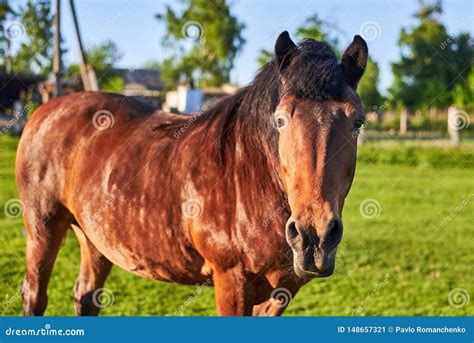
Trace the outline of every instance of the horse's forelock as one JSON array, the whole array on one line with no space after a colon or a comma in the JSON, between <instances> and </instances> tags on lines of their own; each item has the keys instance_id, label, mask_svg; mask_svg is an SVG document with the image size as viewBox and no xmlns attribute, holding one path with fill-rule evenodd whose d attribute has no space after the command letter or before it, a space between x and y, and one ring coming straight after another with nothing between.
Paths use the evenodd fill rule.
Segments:
<instances>
[{"instance_id":1,"label":"horse's forelock","mask_svg":"<svg viewBox=\"0 0 474 343\"><path fill-rule=\"evenodd\" d=\"M333 50L327 43L316 41L312 39L308 39L300 44L291 61L290 65L284 70L283 75L287 82L288 91L289 91L302 98L311 100L320 101L330 99L337 99L343 92L345 84L342 68Z\"/></svg>"}]
</instances>

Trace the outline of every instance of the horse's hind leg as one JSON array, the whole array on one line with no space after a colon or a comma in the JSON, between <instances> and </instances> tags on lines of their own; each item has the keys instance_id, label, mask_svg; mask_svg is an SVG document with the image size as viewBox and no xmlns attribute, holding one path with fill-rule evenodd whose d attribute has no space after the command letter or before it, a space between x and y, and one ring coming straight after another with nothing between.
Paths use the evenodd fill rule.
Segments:
<instances>
[{"instance_id":1,"label":"horse's hind leg","mask_svg":"<svg viewBox=\"0 0 474 343\"><path fill-rule=\"evenodd\" d=\"M100 294L97 294L103 286L113 264L95 248L77 225L72 225L80 243L81 256L80 271L73 290L75 301L76 315L87 316L97 315L100 309Z\"/></svg>"},{"instance_id":2,"label":"horse's hind leg","mask_svg":"<svg viewBox=\"0 0 474 343\"><path fill-rule=\"evenodd\" d=\"M26 208L24 215L26 230L26 273L22 291L24 315L43 315L47 305L47 288L55 260L62 242L69 227L73 219L71 213L61 205L56 205L52 211L41 211L41 209L30 208Z\"/></svg>"}]
</instances>

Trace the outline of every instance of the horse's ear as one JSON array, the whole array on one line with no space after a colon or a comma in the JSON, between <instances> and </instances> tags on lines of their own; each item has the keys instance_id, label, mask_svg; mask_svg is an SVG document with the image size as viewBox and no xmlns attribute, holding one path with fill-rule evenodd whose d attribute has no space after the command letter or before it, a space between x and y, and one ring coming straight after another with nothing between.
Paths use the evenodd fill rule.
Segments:
<instances>
[{"instance_id":1,"label":"horse's ear","mask_svg":"<svg viewBox=\"0 0 474 343\"><path fill-rule=\"evenodd\" d=\"M277 66L280 70L285 69L289 64L292 55L296 48L295 43L291 39L288 32L284 30L278 37L276 41L275 48L275 58Z\"/></svg>"},{"instance_id":2,"label":"horse's ear","mask_svg":"<svg viewBox=\"0 0 474 343\"><path fill-rule=\"evenodd\" d=\"M360 36L356 35L351 43L344 53L341 61L344 77L349 86L356 90L357 85L365 70L366 65L368 57L368 48L366 43L364 39Z\"/></svg>"}]
</instances>

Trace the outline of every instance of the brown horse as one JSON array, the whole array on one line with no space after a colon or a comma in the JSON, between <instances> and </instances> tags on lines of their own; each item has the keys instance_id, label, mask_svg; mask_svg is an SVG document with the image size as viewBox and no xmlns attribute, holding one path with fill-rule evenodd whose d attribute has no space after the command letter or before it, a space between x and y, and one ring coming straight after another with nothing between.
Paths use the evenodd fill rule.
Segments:
<instances>
[{"instance_id":1,"label":"brown horse","mask_svg":"<svg viewBox=\"0 0 474 343\"><path fill-rule=\"evenodd\" d=\"M23 292L24 312L28 315L42 315L46 308L48 283L58 251L68 229L72 226L80 242L81 257L80 270L74 289L77 315L95 315L100 310L93 293L102 288L113 264L145 277L184 284L206 283L214 285L217 311L221 315L280 315L300 287L312 278L332 275L334 269L336 249L342 237L341 211L354 176L356 157L356 134L365 119L356 91L357 84L364 71L367 58L367 47L362 37L356 36L339 62L328 44L310 39L296 46L285 31L276 39L275 60L264 67L251 85L224 99L200 115L186 116L168 114L121 95L87 92L57 98L41 106L27 123L18 150L16 165L16 178L22 202L27 235L26 274Z\"/></svg>"}]
</instances>

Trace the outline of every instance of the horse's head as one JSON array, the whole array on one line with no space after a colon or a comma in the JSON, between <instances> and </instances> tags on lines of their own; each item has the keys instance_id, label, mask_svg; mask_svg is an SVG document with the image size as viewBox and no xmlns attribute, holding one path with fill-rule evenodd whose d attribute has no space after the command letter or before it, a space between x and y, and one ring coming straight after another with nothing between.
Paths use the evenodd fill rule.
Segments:
<instances>
[{"instance_id":1,"label":"horse's head","mask_svg":"<svg viewBox=\"0 0 474 343\"><path fill-rule=\"evenodd\" d=\"M279 71L281 99L274 115L274 119L279 131L278 148L280 163L280 177L288 197L291 215L286 224L286 238L293 251L294 267L296 274L302 278L330 276L334 272L336 249L342 238L343 226L341 215L344 202L351 186L355 171L358 130L364 122L364 113L356 91L357 84L364 71L368 54L367 44L360 36L356 36L343 55L340 63L327 43L308 40L296 47L286 31L279 36L275 46L276 62Z\"/></svg>"}]
</instances>

